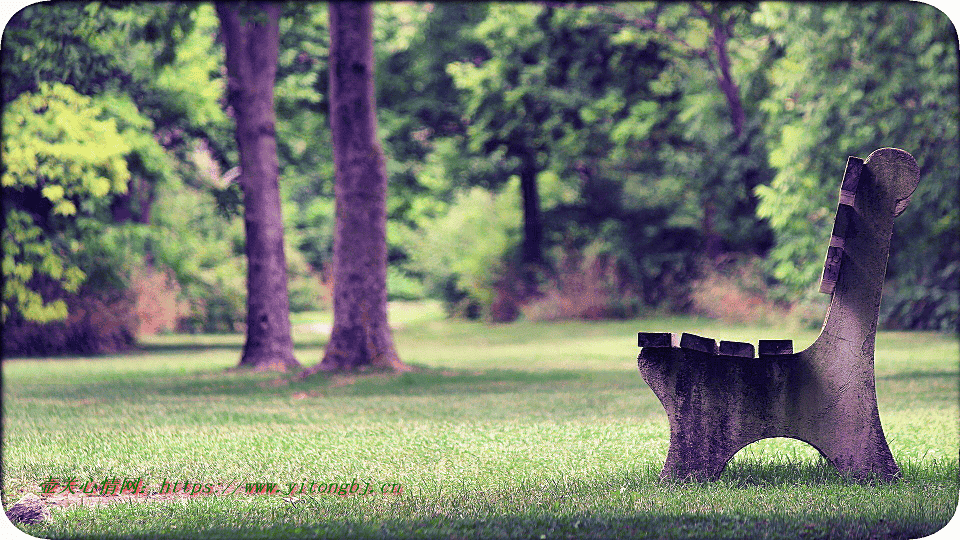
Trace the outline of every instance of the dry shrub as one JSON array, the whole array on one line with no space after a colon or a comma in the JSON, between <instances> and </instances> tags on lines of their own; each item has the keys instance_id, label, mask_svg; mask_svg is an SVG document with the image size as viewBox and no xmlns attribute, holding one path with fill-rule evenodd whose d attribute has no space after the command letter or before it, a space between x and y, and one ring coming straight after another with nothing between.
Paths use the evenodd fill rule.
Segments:
<instances>
[{"instance_id":1,"label":"dry shrub","mask_svg":"<svg viewBox=\"0 0 960 540\"><path fill-rule=\"evenodd\" d=\"M179 319L190 307L179 301L181 289L171 273L159 271L151 267L138 267L132 272L131 281L131 289L136 299L137 336L153 335L172 332L176 329Z\"/></svg>"},{"instance_id":2,"label":"dry shrub","mask_svg":"<svg viewBox=\"0 0 960 540\"><path fill-rule=\"evenodd\" d=\"M14 315L5 322L3 330L3 348L5 354L20 356L48 356L68 354L80 354L87 355L113 353L131 349L135 346L137 326L136 305L133 295L125 291L92 291L81 288L77 295L64 296L68 309L67 320L42 323L27 321Z\"/></svg>"},{"instance_id":3,"label":"dry shrub","mask_svg":"<svg viewBox=\"0 0 960 540\"><path fill-rule=\"evenodd\" d=\"M633 290L622 276L614 257L606 253L599 253L589 245L583 252L569 248L562 251L557 271L542 289L542 294L519 308L527 319L542 321L574 319L593 320L630 317L637 313L639 302Z\"/></svg>"},{"instance_id":4,"label":"dry shrub","mask_svg":"<svg viewBox=\"0 0 960 540\"><path fill-rule=\"evenodd\" d=\"M754 259L739 259L733 256L728 256L710 264L702 264L699 278L695 280L691 288L692 312L701 315L731 323L761 323L772 324L780 322L788 318L788 310L771 299L770 291L758 262Z\"/></svg>"},{"instance_id":5,"label":"dry shrub","mask_svg":"<svg viewBox=\"0 0 960 540\"><path fill-rule=\"evenodd\" d=\"M318 295L318 301L321 310L332 310L334 301L334 294L333 294L335 282L334 275L334 269L332 263L323 265L319 271L310 270L314 273L319 284Z\"/></svg>"},{"instance_id":6,"label":"dry shrub","mask_svg":"<svg viewBox=\"0 0 960 540\"><path fill-rule=\"evenodd\" d=\"M519 318L521 311L521 304L526 295L523 288L522 274L511 266L506 269L495 283L493 289L493 297L486 314L486 318L492 322L499 323L511 322Z\"/></svg>"}]
</instances>

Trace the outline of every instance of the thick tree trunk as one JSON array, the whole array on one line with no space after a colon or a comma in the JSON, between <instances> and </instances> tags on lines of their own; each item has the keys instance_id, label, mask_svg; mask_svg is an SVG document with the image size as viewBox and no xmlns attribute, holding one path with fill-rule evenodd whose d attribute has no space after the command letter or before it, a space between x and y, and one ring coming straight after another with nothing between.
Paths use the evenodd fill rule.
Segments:
<instances>
[{"instance_id":1,"label":"thick tree trunk","mask_svg":"<svg viewBox=\"0 0 960 540\"><path fill-rule=\"evenodd\" d=\"M316 369L326 371L356 369L369 366L402 369L406 367L398 358L387 319L386 271L387 267L386 222L387 179L383 152L377 139L372 26L372 9L370 3L332 2L329 6L331 39L330 56L330 114L335 167L336 224L334 242L334 327L322 361Z\"/></svg>"},{"instance_id":2,"label":"thick tree trunk","mask_svg":"<svg viewBox=\"0 0 960 540\"><path fill-rule=\"evenodd\" d=\"M218 3L216 9L221 22L222 35L225 46L228 77L228 103L233 109L241 170L240 181L244 195L244 215L248 264L247 287L247 330L240 365L263 370L284 370L301 366L293 354L285 256L283 244L284 231L282 222L275 135L275 118L273 96L279 41L278 25L280 4L246 4Z\"/></svg>"}]
</instances>

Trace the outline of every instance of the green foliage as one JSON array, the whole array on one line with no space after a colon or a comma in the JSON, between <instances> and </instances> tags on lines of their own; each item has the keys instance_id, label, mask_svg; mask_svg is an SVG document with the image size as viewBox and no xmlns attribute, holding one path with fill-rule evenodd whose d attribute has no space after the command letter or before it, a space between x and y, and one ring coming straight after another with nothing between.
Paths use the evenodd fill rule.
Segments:
<instances>
[{"instance_id":1,"label":"green foliage","mask_svg":"<svg viewBox=\"0 0 960 540\"><path fill-rule=\"evenodd\" d=\"M215 42L217 22L212 6L149 4L114 6L98 4L39 4L20 11L4 34L4 97L8 102L4 115L4 211L7 222L23 229L4 228L5 255L33 262L4 261L4 274L28 275L25 265L36 267L32 281L6 280L4 317L8 316L11 295L22 299L24 318L36 320L67 317L66 305L80 304L64 294L98 295L128 290L131 269L147 263L173 268L191 305L211 306L202 315L210 323L199 328L232 329L244 307L234 287L244 285L230 243L207 242L207 235L224 237L230 221L222 218L237 209L233 185L222 182L219 163L230 157L229 122L220 104L222 51ZM187 196L171 208L165 203L179 190ZM56 297L42 313L40 291ZM76 86L47 82L64 76ZM205 201L194 215L189 215L198 200ZM61 280L61 287L50 289L50 280ZM27 244L11 245L14 234ZM199 147L205 159L200 164L195 158ZM24 215L37 222L31 229ZM177 256L198 259L200 264L182 259Z\"/></svg>"},{"instance_id":2,"label":"green foliage","mask_svg":"<svg viewBox=\"0 0 960 540\"><path fill-rule=\"evenodd\" d=\"M638 174L627 179L626 191L661 198L651 193L653 187L666 193L681 191L686 201L676 208L683 209L672 218L698 229L697 245L691 247L713 260L723 253L764 253L771 243L769 227L755 215L755 198L752 192L757 185L768 183L772 173L768 167L762 132L763 118L756 102L766 91L764 73L774 51L764 38L764 30L748 22L754 6L747 4L716 4L703 6L686 3L652 5L642 4L618 6L621 19L633 25L623 27L619 34L658 43L667 62L649 86L667 116L668 127L662 124L657 131L629 146L618 146L617 153L630 152L633 160L644 154L654 154L657 160L646 159ZM738 109L743 113L742 125L734 118ZM730 77L731 89L724 86L724 77ZM728 62L727 73L721 68Z\"/></svg>"},{"instance_id":3,"label":"green foliage","mask_svg":"<svg viewBox=\"0 0 960 540\"><path fill-rule=\"evenodd\" d=\"M548 258L539 283L559 282L565 256L589 252L624 287L624 304L684 310L704 252L764 257L778 299L809 305L822 263L844 157L896 145L916 155L922 178L911 207L898 219L881 318L897 327L956 328L960 278L956 171L958 159L956 41L949 20L925 6L647 3L588 5L452 3L385 3L375 6L378 120L389 179L389 289L391 298L418 298L431 293L484 310L508 284L517 241L520 197L507 191L523 167L535 167ZM130 269L144 263L172 269L191 312L185 325L195 331L236 329L244 322L242 202L232 169L237 157L228 111L223 110L223 58L213 6L205 4L44 3L22 9L4 30L2 53L4 120L4 318L17 311L37 321L64 317L69 295L127 287ZM277 140L293 309L324 307L320 277L331 261L334 221L332 157L328 124L328 24L325 4L285 4L275 97ZM733 94L743 110L743 125L734 122ZM728 75L737 92L720 83Z\"/></svg>"},{"instance_id":4,"label":"green foliage","mask_svg":"<svg viewBox=\"0 0 960 540\"><path fill-rule=\"evenodd\" d=\"M41 83L39 92L23 94L6 107L3 114L3 141L4 167L2 178L5 223L3 235L4 271L3 321L14 313L34 322L66 318L66 305L63 300L46 301L30 286L33 279L47 279L60 284L66 292L75 292L87 275L77 264L78 253L93 246L82 246L74 236L100 212L104 211L110 195L125 192L131 175L125 158L132 150L125 134L138 132L137 127L118 128L117 117L109 115L103 101L83 96L67 85Z\"/></svg>"},{"instance_id":5,"label":"green foliage","mask_svg":"<svg viewBox=\"0 0 960 540\"><path fill-rule=\"evenodd\" d=\"M131 148L118 131L116 118L104 118L103 107L88 97L77 94L71 87L60 84L49 85L42 82L38 94L24 94L11 103L4 112L3 128L6 135L4 142L5 165L2 187L18 189L39 188L45 198L53 204L52 213L67 216L77 214L77 207L72 199L101 198L111 192L124 192L130 175L124 157Z\"/></svg>"},{"instance_id":6,"label":"green foliage","mask_svg":"<svg viewBox=\"0 0 960 540\"><path fill-rule=\"evenodd\" d=\"M65 265L64 258L59 255L49 241L43 239L41 229L36 226L31 216L18 210L10 210L5 217L3 237L3 320L5 321L15 312L27 319L40 322L63 319L67 316L66 303L61 299L45 301L39 292L29 286L35 275L43 275L59 282L62 288L68 292L75 292L86 276L78 267Z\"/></svg>"},{"instance_id":7,"label":"green foliage","mask_svg":"<svg viewBox=\"0 0 960 540\"><path fill-rule=\"evenodd\" d=\"M412 301L422 300L428 297L427 289L422 280L408 272L402 270L396 265L388 266L387 273L387 287L389 300Z\"/></svg>"},{"instance_id":8,"label":"green foliage","mask_svg":"<svg viewBox=\"0 0 960 540\"><path fill-rule=\"evenodd\" d=\"M3 102L8 103L23 93L37 92L41 82L57 81L77 89L82 94L91 95L116 89L124 78L115 54L96 46L93 41L106 32L116 27L104 17L97 3L47 3L25 7L12 18L3 32L2 62Z\"/></svg>"},{"instance_id":9,"label":"green foliage","mask_svg":"<svg viewBox=\"0 0 960 540\"><path fill-rule=\"evenodd\" d=\"M816 287L836 205L836 195L847 154L863 157L876 148L893 145L913 153L920 167L921 181L906 212L897 219L884 302L884 317L899 326L944 329L957 328L956 305L960 273L955 262L960 259L960 211L957 207L958 127L956 32L948 19L934 8L916 3L903 9L887 4L821 6L765 4L755 17L759 24L768 25L784 52L768 72L774 88L762 104L769 118L770 164L778 171L770 185L756 188L761 201L758 211L776 232L777 246L769 253L774 275L796 294Z\"/></svg>"},{"instance_id":10,"label":"green foliage","mask_svg":"<svg viewBox=\"0 0 960 540\"><path fill-rule=\"evenodd\" d=\"M163 190L154 202L155 228L158 237L149 244L157 266L171 268L190 308L181 322L181 329L192 332L215 332L236 331L244 321L246 295L243 221L235 217L227 219L218 216L216 201L209 191L184 185L179 190ZM191 212L183 212L182 208L189 208ZM179 241L168 241L175 237Z\"/></svg>"},{"instance_id":11,"label":"green foliage","mask_svg":"<svg viewBox=\"0 0 960 540\"><path fill-rule=\"evenodd\" d=\"M651 39L649 31L630 40L611 30L620 27L616 16L596 8L563 9L533 5L491 5L486 18L472 29L471 35L483 45L482 54L448 65L447 71L464 94L465 112L469 120L463 153L485 155L493 171L484 181L495 186L530 163L535 167L547 244L579 251L593 244L614 260L619 273L635 285L631 288L647 302L659 303L672 296L682 297L682 287L665 288L665 284L689 268L686 253L697 247L684 229L688 246L664 240L679 231L654 231L665 225L663 208L679 206L675 199L664 205L659 195L650 201L633 198L639 184L658 182L667 170L657 148L678 137L671 120L676 114L676 90L656 87L668 66L664 46ZM665 265L660 254L676 260Z\"/></svg>"},{"instance_id":12,"label":"green foliage","mask_svg":"<svg viewBox=\"0 0 960 540\"><path fill-rule=\"evenodd\" d=\"M280 167L280 187L284 202L283 211L285 234L292 248L302 252L306 263L317 271L322 271L332 260L334 215L333 194L334 171L331 139L327 117L329 108L327 62L330 41L326 4L304 3L287 5L280 19L280 46L275 93L277 148ZM291 301L298 296L291 282ZM287 259L297 256L287 249ZM297 300L298 305L307 305Z\"/></svg>"},{"instance_id":13,"label":"green foliage","mask_svg":"<svg viewBox=\"0 0 960 540\"><path fill-rule=\"evenodd\" d=\"M398 236L409 257L407 268L423 277L424 282L434 294L438 294L447 301L449 309L460 312L472 312L484 317L494 299L496 285L508 268L511 256L519 242L520 219L517 184L516 178L496 193L476 187L457 195L444 213L420 222L417 229L397 229Z\"/></svg>"},{"instance_id":14,"label":"green foliage","mask_svg":"<svg viewBox=\"0 0 960 540\"><path fill-rule=\"evenodd\" d=\"M307 261L305 256L300 250L296 249L291 239L287 238L285 242L285 253L287 264L288 290L290 307L291 312L304 312L333 308L330 296L331 292L325 288L321 281L322 277Z\"/></svg>"}]
</instances>

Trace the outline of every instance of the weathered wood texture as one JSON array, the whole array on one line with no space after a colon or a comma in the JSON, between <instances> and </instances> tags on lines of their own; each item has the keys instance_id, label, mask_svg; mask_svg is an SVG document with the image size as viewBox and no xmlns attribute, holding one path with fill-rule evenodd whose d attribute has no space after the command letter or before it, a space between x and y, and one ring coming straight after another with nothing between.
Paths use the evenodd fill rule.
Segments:
<instances>
[{"instance_id":1,"label":"weathered wood texture","mask_svg":"<svg viewBox=\"0 0 960 540\"><path fill-rule=\"evenodd\" d=\"M820 293L831 294L834 290L839 273L845 239L851 229L853 220L852 215L856 212L853 208L858 184L863 165L863 159L851 156L848 160L840 190L838 206L834 225L828 247L820 285Z\"/></svg>"},{"instance_id":2,"label":"weathered wood texture","mask_svg":"<svg viewBox=\"0 0 960 540\"><path fill-rule=\"evenodd\" d=\"M820 336L809 348L794 354L790 340L761 340L758 358L716 355L699 347L643 347L637 362L641 373L666 409L671 429L670 446L661 477L678 479L711 480L719 477L730 458L748 444L769 437L791 437L811 444L846 477L859 481L892 481L901 475L885 439L878 412L874 374L874 348L883 280L890 248L894 217L900 213L919 182L919 170L913 157L901 150L886 148L875 151L863 162L854 192L840 195L850 209L835 286ZM700 345L704 337L688 343ZM850 186L845 174L844 188Z\"/></svg>"},{"instance_id":3,"label":"weathered wood texture","mask_svg":"<svg viewBox=\"0 0 960 540\"><path fill-rule=\"evenodd\" d=\"M744 358L754 358L755 354L755 350L753 344L739 342L725 341L720 341L719 348L719 355L734 356Z\"/></svg>"}]
</instances>

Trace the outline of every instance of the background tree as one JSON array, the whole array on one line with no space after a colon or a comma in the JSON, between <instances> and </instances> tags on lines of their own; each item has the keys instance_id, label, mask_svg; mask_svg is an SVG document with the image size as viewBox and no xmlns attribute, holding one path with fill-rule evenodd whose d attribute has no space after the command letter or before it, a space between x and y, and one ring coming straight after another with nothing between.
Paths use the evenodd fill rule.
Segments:
<instances>
[{"instance_id":1,"label":"background tree","mask_svg":"<svg viewBox=\"0 0 960 540\"><path fill-rule=\"evenodd\" d=\"M276 149L273 95L278 56L280 6L276 4L229 4L217 3L217 12L220 19L225 48L228 79L227 97L236 122L236 138L240 161L240 181L244 196L244 219L246 235L247 275L247 318L246 339L240 365L263 369L283 370L300 366L294 357L290 323L286 265Z\"/></svg>"},{"instance_id":2,"label":"background tree","mask_svg":"<svg viewBox=\"0 0 960 540\"><path fill-rule=\"evenodd\" d=\"M833 153L863 154L882 144L901 146L916 154L924 176L911 211L898 219L898 234L915 239L892 253L882 316L888 327L953 328L959 311L956 182L946 171L956 170L956 43L952 27L941 15L917 4L902 8L902 18L881 5L855 10L840 4L784 6L769 4L661 3L579 5L381 3L374 6L377 122L390 189L386 201L388 299L444 298L451 313L489 319L633 316L652 308L697 313L710 283L726 291L747 287L803 314L809 290L815 288L842 160ZM245 324L247 264L235 126L223 107L226 72L213 4L40 3L19 11L4 31L2 52L4 119L5 350L99 352L132 346L142 308L158 293L177 300L164 327L170 331L239 332ZM275 93L277 155L291 311L313 311L330 302L335 222L334 163L329 122L327 4L295 3L281 21ZM535 295L526 296L520 273L524 240L520 167L534 152L541 238ZM80 122L110 136L114 153L85 143ZM720 284L713 277L742 269L750 275ZM96 323L107 312L114 323Z\"/></svg>"},{"instance_id":3,"label":"background tree","mask_svg":"<svg viewBox=\"0 0 960 540\"><path fill-rule=\"evenodd\" d=\"M648 39L657 41L671 60L655 85L662 92L679 96L677 114L672 120L678 129L678 138L658 149L667 176L697 191L701 246L709 265L717 263L721 254L764 254L773 241L769 227L755 215L756 199L753 190L758 185L769 182L771 176L762 129L764 119L758 105L766 90L764 75L778 49L770 46L765 29L751 23L752 5L690 2L671 4L634 4L597 7L603 12L613 16L623 25L618 34L623 39Z\"/></svg>"},{"instance_id":4,"label":"background tree","mask_svg":"<svg viewBox=\"0 0 960 540\"><path fill-rule=\"evenodd\" d=\"M665 251L676 251L671 237L692 239L687 230L678 235L663 223L663 206L677 204L662 195L644 202L625 189L634 181L655 181L665 170L656 149L674 137L669 121L676 113L676 93L658 91L654 85L667 65L662 46L653 40L618 35L618 18L595 9L570 9L511 4L490 6L484 20L465 31L481 45L473 57L449 64L447 69L463 95L466 129L463 155L484 155L490 170L485 185L500 186L513 176L525 194L524 213L525 242L518 246L520 264L533 260L531 244L551 256L541 259L542 281L557 281L562 259L569 258L574 265L589 265L582 255L589 252L596 265L607 266L609 294L622 298L636 298L636 288L631 294L621 288L627 281L654 294L655 282L690 265L684 262L658 260ZM528 276L517 297L522 302L531 289Z\"/></svg>"},{"instance_id":5,"label":"background tree","mask_svg":"<svg viewBox=\"0 0 960 540\"><path fill-rule=\"evenodd\" d=\"M161 24L173 34L195 34L191 8L160 9L156 6L136 6L122 13L99 4L36 4L17 12L3 34L4 163L6 170L3 193L6 241L16 246L5 249L5 296L50 300L49 309L37 310L38 303L18 307L16 302L5 303L4 350L35 354L110 352L133 346L137 329L129 276L148 256L147 243L156 231L146 224L156 192L175 180L170 151L180 143L171 138L155 136L169 127L191 123L186 117L177 115L169 105L196 97L207 88L202 77L194 77L193 86L173 91L168 74L183 69L162 53L178 47L178 41L130 30ZM22 278L30 265L36 269L23 283L13 277L14 267ZM32 215L40 229L30 227L19 211ZM24 264L42 254L46 260L41 264ZM194 103L197 116L212 110ZM96 136L82 135L91 128Z\"/></svg>"},{"instance_id":6,"label":"background tree","mask_svg":"<svg viewBox=\"0 0 960 540\"><path fill-rule=\"evenodd\" d=\"M774 277L784 284L792 297L805 296L823 301L815 291L836 205L836 192L847 155L864 156L878 147L893 146L907 150L917 158L921 179L908 210L897 220L880 321L900 327L957 329L960 306L960 215L956 171L960 165L958 130L957 34L948 18L933 7L918 4L904 10L888 4L814 6L763 4L757 19L771 29L773 38L783 49L783 55L766 72L773 88L762 104L768 116L766 130L770 143L770 164L778 171L770 184L756 188L761 201L758 214L769 220L778 241L769 258Z\"/></svg>"},{"instance_id":7,"label":"background tree","mask_svg":"<svg viewBox=\"0 0 960 540\"><path fill-rule=\"evenodd\" d=\"M367 366L398 369L404 367L396 352L387 318L386 271L387 267L386 222L387 179L384 156L378 140L374 80L373 27L372 6L368 3L333 3L329 5L330 21L330 114L335 166L336 225L334 243L334 325L319 370L355 369Z\"/></svg>"}]
</instances>

